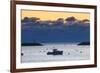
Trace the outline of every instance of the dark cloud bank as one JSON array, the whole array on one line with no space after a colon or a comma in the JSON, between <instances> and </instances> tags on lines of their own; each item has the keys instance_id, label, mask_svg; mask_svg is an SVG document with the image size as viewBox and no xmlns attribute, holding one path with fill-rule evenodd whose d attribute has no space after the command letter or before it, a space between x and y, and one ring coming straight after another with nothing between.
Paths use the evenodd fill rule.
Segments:
<instances>
[{"instance_id":1,"label":"dark cloud bank","mask_svg":"<svg viewBox=\"0 0 100 73\"><path fill-rule=\"evenodd\" d=\"M49 20L43 21L39 18L35 17L30 18L26 17L20 22L22 22L21 29L22 27L21 35L22 35L21 39L22 43L33 43L35 40L35 42L48 43L70 43L79 42L90 41L90 24L88 19L81 20L77 20L76 18L72 16L73 17L69 17L65 19L61 18L56 19L58 20L53 21Z\"/></svg>"}]
</instances>

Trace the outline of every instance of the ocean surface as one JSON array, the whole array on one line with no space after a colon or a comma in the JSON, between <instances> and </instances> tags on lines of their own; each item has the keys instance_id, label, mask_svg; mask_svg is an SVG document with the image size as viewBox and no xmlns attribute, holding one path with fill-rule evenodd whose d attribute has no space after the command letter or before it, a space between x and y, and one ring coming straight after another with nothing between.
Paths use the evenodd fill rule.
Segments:
<instances>
[{"instance_id":1,"label":"ocean surface","mask_svg":"<svg viewBox=\"0 0 100 73\"><path fill-rule=\"evenodd\" d=\"M23 53L23 55L21 57L21 62L23 63L38 62L44 62L59 61L67 61L82 60L89 60L90 58L90 46L88 45L78 45L75 43L63 43L65 44L57 43L58 44L52 43L53 44L48 43L50 44L45 44L42 46L22 46L21 53ZM63 54L61 55L47 55L47 52L53 52L53 49L57 49L59 51L63 51Z\"/></svg>"}]
</instances>

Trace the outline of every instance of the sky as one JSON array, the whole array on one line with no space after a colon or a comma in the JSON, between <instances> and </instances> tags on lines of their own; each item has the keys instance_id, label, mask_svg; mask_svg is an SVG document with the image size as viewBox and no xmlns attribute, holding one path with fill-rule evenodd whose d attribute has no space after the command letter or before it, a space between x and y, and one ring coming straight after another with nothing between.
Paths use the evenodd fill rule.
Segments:
<instances>
[{"instance_id":1,"label":"sky","mask_svg":"<svg viewBox=\"0 0 100 73\"><path fill-rule=\"evenodd\" d=\"M38 42L53 43L58 43L58 42L60 43L69 42L67 43L72 42L70 43L75 42L79 42L90 41L90 27L88 26L83 26L83 24L86 24L84 23L83 22L81 27L80 24L82 23L79 23L79 25L75 26L73 25L65 28L64 29L62 24L62 26L60 25L49 27L45 25L41 26L42 25L35 25L36 23L34 25L34 21L33 24L25 22L27 23L22 26L25 27L29 27L27 28L22 29L21 38L22 43L33 43L34 41ZM74 18L78 20L82 20L86 19L90 20L90 14L88 13L83 13L67 12L60 12L44 11L36 11L26 10L22 10L22 16L21 14L22 18L21 16L22 20L24 17L36 17L41 19L39 20L57 20L58 18L62 18L64 19L72 17L76 17ZM74 24L74 22L72 23L68 23L68 25L70 24ZM52 27L57 27L53 29ZM58 28L61 27L60 29ZM33 28L30 28L31 27Z\"/></svg>"},{"instance_id":2,"label":"sky","mask_svg":"<svg viewBox=\"0 0 100 73\"><path fill-rule=\"evenodd\" d=\"M25 17L36 17L41 19L42 20L58 20L56 19L61 18L65 19L72 16L76 18L78 20L82 20L86 19L90 20L90 14L89 13L85 13L79 12L78 13L74 12L64 12L58 11L60 12L56 11L43 11L29 10L22 10L21 13L21 19L23 19Z\"/></svg>"}]
</instances>

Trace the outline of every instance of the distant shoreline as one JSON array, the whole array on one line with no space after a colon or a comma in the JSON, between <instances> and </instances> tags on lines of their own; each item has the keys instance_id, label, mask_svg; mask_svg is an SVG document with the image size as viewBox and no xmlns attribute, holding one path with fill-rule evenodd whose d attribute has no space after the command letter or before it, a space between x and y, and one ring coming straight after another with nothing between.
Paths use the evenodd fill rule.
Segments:
<instances>
[{"instance_id":1,"label":"distant shoreline","mask_svg":"<svg viewBox=\"0 0 100 73\"><path fill-rule=\"evenodd\" d=\"M43 46L43 44L39 43L22 43L21 46Z\"/></svg>"},{"instance_id":2,"label":"distant shoreline","mask_svg":"<svg viewBox=\"0 0 100 73\"><path fill-rule=\"evenodd\" d=\"M43 46L45 44L71 44L69 45L74 44L75 44L79 46L84 45L82 46L86 45L90 45L90 42L78 42L74 43L76 42L73 43L69 42L71 43L66 42L68 43L63 42L65 43L22 43L21 46Z\"/></svg>"},{"instance_id":3,"label":"distant shoreline","mask_svg":"<svg viewBox=\"0 0 100 73\"><path fill-rule=\"evenodd\" d=\"M82 42L77 45L90 45L90 42Z\"/></svg>"}]
</instances>

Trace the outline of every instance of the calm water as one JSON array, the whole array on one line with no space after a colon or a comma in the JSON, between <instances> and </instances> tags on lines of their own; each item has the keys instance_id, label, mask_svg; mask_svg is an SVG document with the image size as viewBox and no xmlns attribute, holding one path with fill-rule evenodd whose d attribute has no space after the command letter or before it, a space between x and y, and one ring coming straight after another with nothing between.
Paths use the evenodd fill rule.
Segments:
<instances>
[{"instance_id":1,"label":"calm water","mask_svg":"<svg viewBox=\"0 0 100 73\"><path fill-rule=\"evenodd\" d=\"M71 44L46 44L43 46L22 46L22 51L21 51L23 54L23 56L21 56L21 62L23 63L28 62L26 63L31 62L41 62L56 61L67 61L71 60L69 61L74 60L86 60L90 59L90 46L79 46L75 44L71 43L73 44L69 43ZM60 51L63 51L63 55L47 55L48 50L50 53L51 51L52 53L53 49L56 49Z\"/></svg>"}]
</instances>

